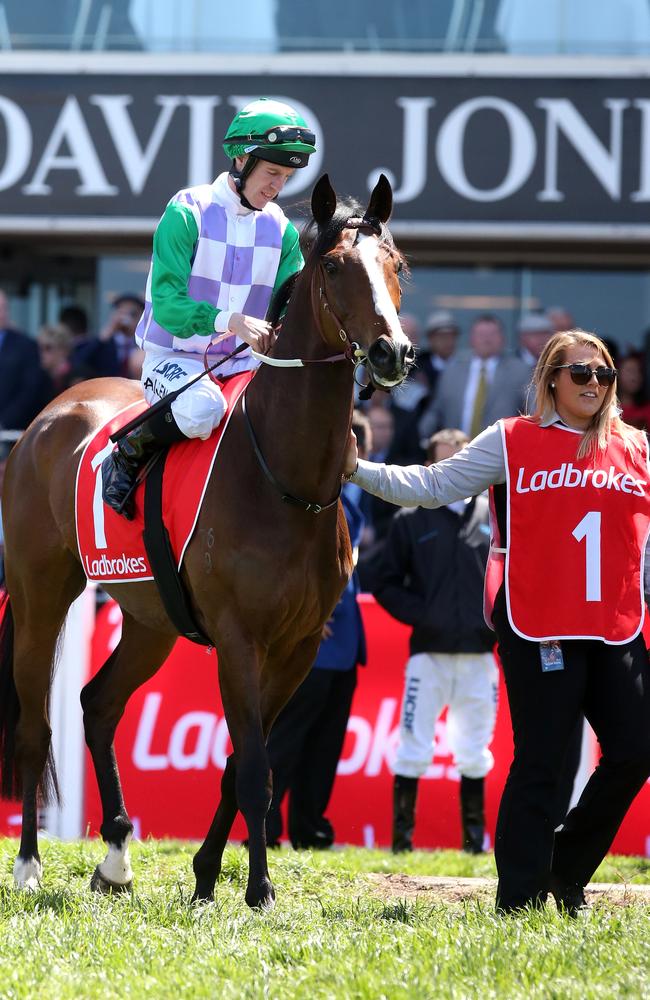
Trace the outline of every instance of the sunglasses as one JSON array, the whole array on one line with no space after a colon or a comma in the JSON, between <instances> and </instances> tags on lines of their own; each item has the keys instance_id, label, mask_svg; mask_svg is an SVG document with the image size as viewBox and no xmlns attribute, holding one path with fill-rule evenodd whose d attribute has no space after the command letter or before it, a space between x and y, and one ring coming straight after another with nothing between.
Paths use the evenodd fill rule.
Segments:
<instances>
[{"instance_id":1,"label":"sunglasses","mask_svg":"<svg viewBox=\"0 0 650 1000\"><path fill-rule=\"evenodd\" d=\"M590 383L593 376L595 376L599 385L605 387L613 385L618 374L616 369L604 366L600 366L594 369L590 368L586 363L576 363L574 364L566 364L558 366L556 370L563 369L568 369L572 382L577 385L586 385Z\"/></svg>"}]
</instances>

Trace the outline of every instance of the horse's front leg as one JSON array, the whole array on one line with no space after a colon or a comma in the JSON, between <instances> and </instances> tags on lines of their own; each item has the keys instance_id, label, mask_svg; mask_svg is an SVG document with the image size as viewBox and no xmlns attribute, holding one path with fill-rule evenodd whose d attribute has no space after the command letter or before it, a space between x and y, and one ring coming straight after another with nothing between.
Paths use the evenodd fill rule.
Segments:
<instances>
[{"instance_id":1,"label":"horse's front leg","mask_svg":"<svg viewBox=\"0 0 650 1000\"><path fill-rule=\"evenodd\" d=\"M227 836L238 807L243 814L248 830L249 852L249 875L246 897L249 906L271 908L276 897L268 872L266 852L265 821L271 798L271 777L261 720L260 701L260 683L263 655L251 638L230 623L230 628L220 630L222 637L218 648L220 685L224 710L234 750L234 763L230 760L222 781L222 800L205 841L194 859L196 882L195 899L211 899Z\"/></svg>"},{"instance_id":2,"label":"horse's front leg","mask_svg":"<svg viewBox=\"0 0 650 1000\"><path fill-rule=\"evenodd\" d=\"M194 857L193 867L197 883L192 901L213 899L215 883L220 873L223 853L238 810L235 783L235 760L233 754L228 757L221 783L221 798L208 833L202 846Z\"/></svg>"}]
</instances>

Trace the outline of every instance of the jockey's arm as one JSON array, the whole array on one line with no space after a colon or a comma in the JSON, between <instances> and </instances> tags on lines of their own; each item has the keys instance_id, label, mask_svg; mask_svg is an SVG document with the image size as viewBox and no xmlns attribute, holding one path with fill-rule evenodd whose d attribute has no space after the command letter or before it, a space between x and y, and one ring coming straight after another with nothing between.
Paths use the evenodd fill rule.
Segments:
<instances>
[{"instance_id":1,"label":"jockey's arm","mask_svg":"<svg viewBox=\"0 0 650 1000\"><path fill-rule=\"evenodd\" d=\"M300 246L299 235L297 229L291 222L287 222L283 236L280 261L272 295L272 298L281 286L294 274L302 270L304 261Z\"/></svg>"},{"instance_id":2,"label":"jockey's arm","mask_svg":"<svg viewBox=\"0 0 650 1000\"><path fill-rule=\"evenodd\" d=\"M188 295L188 285L195 248L198 237L198 227L191 209L173 202L167 206L154 234L151 291L154 319L176 337L187 338L197 334L211 337L215 331L222 332L227 329L231 313L220 309L205 301L197 301ZM297 230L288 222L283 237L281 255L275 287L279 287L289 276L302 268L303 262Z\"/></svg>"}]
</instances>

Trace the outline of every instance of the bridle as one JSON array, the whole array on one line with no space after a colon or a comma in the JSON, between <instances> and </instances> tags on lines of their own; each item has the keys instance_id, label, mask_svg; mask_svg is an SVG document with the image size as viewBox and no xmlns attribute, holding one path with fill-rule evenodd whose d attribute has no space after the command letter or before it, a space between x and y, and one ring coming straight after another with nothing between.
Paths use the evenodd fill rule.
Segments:
<instances>
[{"instance_id":1,"label":"bridle","mask_svg":"<svg viewBox=\"0 0 650 1000\"><path fill-rule=\"evenodd\" d=\"M366 365L368 360L367 353L359 344L351 339L344 325L328 301L326 290L325 271L322 261L318 261L310 281L310 296L313 315L318 333L327 347L332 348L322 324L322 311L330 315L342 343L346 345L342 352L315 359L276 359L259 353L251 349L251 355L259 361L272 367L295 368L346 361L354 365L353 378L358 385L366 385L357 381L356 375L359 368ZM311 513L317 514L337 506L341 491L340 486L334 499L323 505L305 500L290 493L272 473L259 446L246 405L246 390L242 395L242 411L255 456L265 476L281 497L282 501ZM341 230L356 229L355 245L361 232L381 236L381 224L377 219L352 217L344 223ZM210 347L218 341L211 341L204 355L204 365L211 380L218 383L208 368L208 354ZM282 327L278 324L276 332Z\"/></svg>"}]
</instances>

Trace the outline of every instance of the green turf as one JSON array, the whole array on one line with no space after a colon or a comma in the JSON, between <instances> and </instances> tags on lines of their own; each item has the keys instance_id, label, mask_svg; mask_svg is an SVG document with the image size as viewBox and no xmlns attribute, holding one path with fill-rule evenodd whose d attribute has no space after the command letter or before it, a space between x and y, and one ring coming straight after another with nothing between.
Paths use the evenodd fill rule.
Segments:
<instances>
[{"instance_id":1,"label":"green turf","mask_svg":"<svg viewBox=\"0 0 650 1000\"><path fill-rule=\"evenodd\" d=\"M44 887L32 896L14 891L10 877L17 842L0 839L0 998L57 998L222 998L226 1000L298 998L310 1000L453 998L574 998L650 997L649 948L650 908L637 904L624 907L600 902L587 916L574 921L553 910L512 918L496 917L490 902L446 904L379 898L366 873L494 875L492 856L474 858L455 852L418 853L397 859L384 852L353 849L316 854L286 850L270 853L270 866L278 897L273 913L250 912L243 901L248 861L242 848L228 848L216 903L190 906L192 846L153 841L135 845L132 852L136 881L132 896L100 897L87 888L93 867L104 856L101 843L94 841L71 844L43 841ZM595 880L650 883L650 862L636 858L611 858L600 868Z\"/></svg>"}]
</instances>

